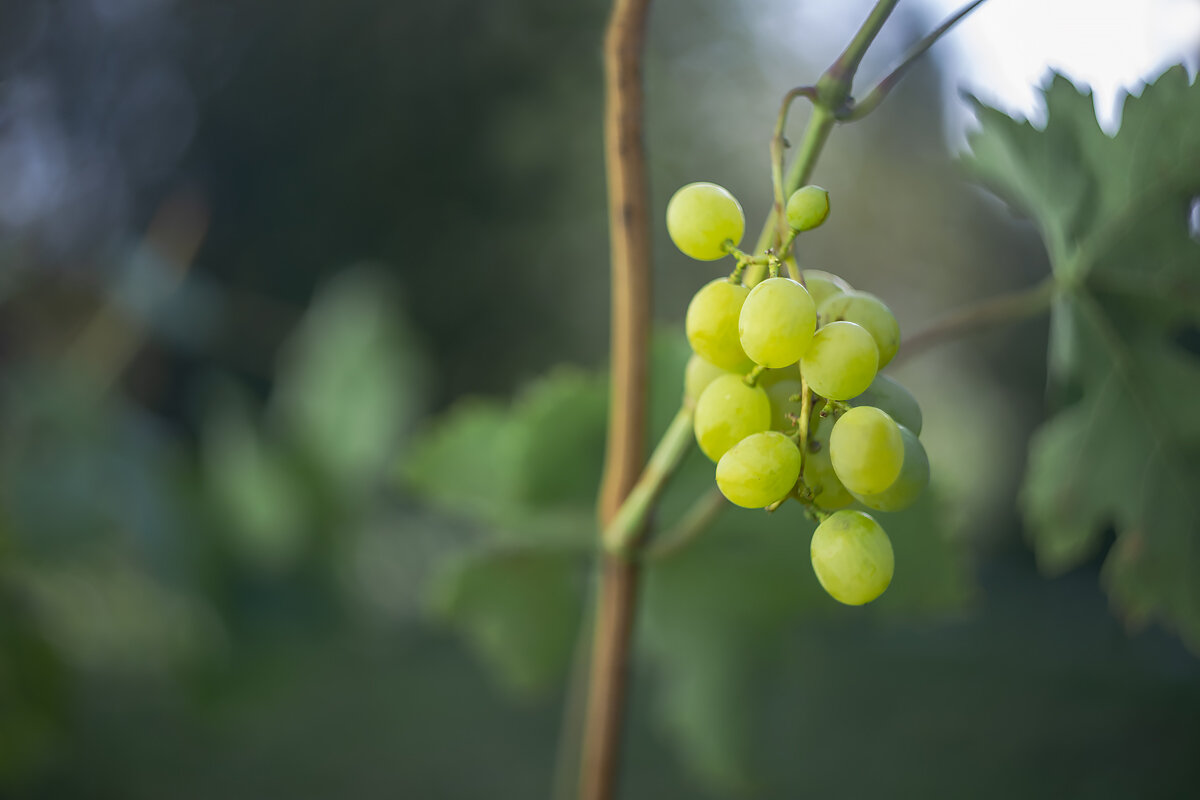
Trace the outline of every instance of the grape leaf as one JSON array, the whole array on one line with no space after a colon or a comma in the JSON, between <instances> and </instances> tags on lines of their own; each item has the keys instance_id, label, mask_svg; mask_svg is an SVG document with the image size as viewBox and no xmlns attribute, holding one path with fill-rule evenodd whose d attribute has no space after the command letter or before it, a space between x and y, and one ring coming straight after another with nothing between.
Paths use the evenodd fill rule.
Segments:
<instances>
[{"instance_id":1,"label":"grape leaf","mask_svg":"<svg viewBox=\"0 0 1200 800\"><path fill-rule=\"evenodd\" d=\"M1189 216L1200 190L1200 84L1190 83L1183 67L1173 67L1124 104L1120 131L1110 138L1095 121L1091 95L1057 75L1045 92L1047 122L1041 130L977 103L980 128L971 138L966 164L976 177L1034 220L1045 240L1057 289L1051 323L1050 378L1073 401L1053 415L1034 435L1021 497L1025 518L1041 563L1048 571L1070 568L1097 551L1110 528L1116 530L1116 543L1107 553L1102 576L1112 598L1132 624L1155 619L1178 630L1191 647L1200 650L1200 506L1200 416L1195 411L1200 382L1200 358L1183 344L1200 318L1200 245L1189 236Z\"/></svg>"},{"instance_id":2,"label":"grape leaf","mask_svg":"<svg viewBox=\"0 0 1200 800\"><path fill-rule=\"evenodd\" d=\"M582 560L560 552L507 549L499 551L470 553L443 566L430 589L432 611L458 628L487 662L493 666L502 683L516 692L534 692L560 680L570 662L582 611Z\"/></svg>"},{"instance_id":3,"label":"grape leaf","mask_svg":"<svg viewBox=\"0 0 1200 800\"><path fill-rule=\"evenodd\" d=\"M419 406L423 367L412 344L415 339L396 312L395 291L382 273L360 266L340 273L321 290L283 349L269 411L271 421L318 467L326 481L340 491L355 497L370 489L374 478L383 473Z\"/></svg>"}]
</instances>

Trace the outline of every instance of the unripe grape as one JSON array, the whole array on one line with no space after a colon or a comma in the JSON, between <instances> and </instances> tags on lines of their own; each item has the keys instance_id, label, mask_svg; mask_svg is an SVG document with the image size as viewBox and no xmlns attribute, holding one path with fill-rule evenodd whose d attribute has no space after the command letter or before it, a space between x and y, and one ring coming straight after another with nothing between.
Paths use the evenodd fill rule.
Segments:
<instances>
[{"instance_id":1,"label":"unripe grape","mask_svg":"<svg viewBox=\"0 0 1200 800\"><path fill-rule=\"evenodd\" d=\"M808 441L808 447L803 466L803 477L805 485L813 492L813 503L824 510L834 510L844 508L854 503L854 498L837 477L832 465L829 452L829 443L833 420L822 420L810 434Z\"/></svg>"},{"instance_id":2,"label":"unripe grape","mask_svg":"<svg viewBox=\"0 0 1200 800\"><path fill-rule=\"evenodd\" d=\"M819 269L804 269L801 274L805 285L817 308L830 296L852 290L851 286L841 277Z\"/></svg>"},{"instance_id":3,"label":"unripe grape","mask_svg":"<svg viewBox=\"0 0 1200 800\"><path fill-rule=\"evenodd\" d=\"M730 372L715 365L698 355L694 353L689 359L685 367L684 386L685 398L695 402L703 391L715 378Z\"/></svg>"},{"instance_id":4,"label":"unripe grape","mask_svg":"<svg viewBox=\"0 0 1200 800\"><path fill-rule=\"evenodd\" d=\"M741 377L734 373L716 377L701 394L697 402L694 415L694 430L699 448L714 462L719 460L722 455L741 440L752 434L768 430L770 426L771 414L770 404L766 392L760 387L747 385Z\"/></svg>"},{"instance_id":5,"label":"unripe grape","mask_svg":"<svg viewBox=\"0 0 1200 800\"><path fill-rule=\"evenodd\" d=\"M750 435L735 445L721 456L716 468L716 483L723 495L736 505L748 508L763 508L787 496L791 491L799 476L801 465L800 453L793 441L782 433L769 431Z\"/></svg>"},{"instance_id":6,"label":"unripe grape","mask_svg":"<svg viewBox=\"0 0 1200 800\"><path fill-rule=\"evenodd\" d=\"M836 600L847 605L861 605L877 599L889 587L894 571L894 553L889 539L880 525L868 514L854 510L842 510L834 513L818 526L811 541L810 553L814 571L823 588Z\"/></svg>"},{"instance_id":7,"label":"unripe grape","mask_svg":"<svg viewBox=\"0 0 1200 800\"><path fill-rule=\"evenodd\" d=\"M668 232L672 240L684 254L701 261L717 260L726 255L726 241L737 247L744 234L745 220L741 205L725 188L712 183L698 182L685 185L677 190L668 203L666 217Z\"/></svg>"},{"instance_id":8,"label":"unripe grape","mask_svg":"<svg viewBox=\"0 0 1200 800\"><path fill-rule=\"evenodd\" d=\"M847 400L862 393L870 384L876 373L878 356L874 339L865 329L854 323L841 321L828 324L817 330L807 352L801 362L801 370L813 391L823 397L835 400Z\"/></svg>"},{"instance_id":9,"label":"unripe grape","mask_svg":"<svg viewBox=\"0 0 1200 800\"><path fill-rule=\"evenodd\" d=\"M753 366L740 345L738 325L742 305L750 291L746 286L730 283L725 279L716 279L702 287L690 301L685 318L686 335L694 352L716 366L732 371L747 372Z\"/></svg>"},{"instance_id":10,"label":"unripe grape","mask_svg":"<svg viewBox=\"0 0 1200 800\"><path fill-rule=\"evenodd\" d=\"M858 290L852 290L831 296L822 302L818 310L820 322L822 326L838 320L853 322L865 328L875 340L879 353L878 369L882 369L897 353L900 341L900 330L895 317L887 306L875 296Z\"/></svg>"},{"instance_id":11,"label":"unripe grape","mask_svg":"<svg viewBox=\"0 0 1200 800\"><path fill-rule=\"evenodd\" d=\"M848 401L854 406L876 406L890 415L898 424L908 428L915 434L919 435L922 429L923 417L921 409L916 399L906 387L887 375L881 373L876 375L870 386L860 395Z\"/></svg>"},{"instance_id":12,"label":"unripe grape","mask_svg":"<svg viewBox=\"0 0 1200 800\"><path fill-rule=\"evenodd\" d=\"M827 219L830 209L828 192L821 187L814 185L807 185L795 191L788 200L786 206L786 217L788 225L793 229L799 231L805 231L813 229L821 225Z\"/></svg>"},{"instance_id":13,"label":"unripe grape","mask_svg":"<svg viewBox=\"0 0 1200 800\"><path fill-rule=\"evenodd\" d=\"M816 315L815 306L808 292L799 283L788 278L776 277L761 282L751 290L742 307L739 319L739 335L743 350L755 363L771 368L782 368L798 361L808 348L816 328Z\"/></svg>"},{"instance_id":14,"label":"unripe grape","mask_svg":"<svg viewBox=\"0 0 1200 800\"><path fill-rule=\"evenodd\" d=\"M884 411L873 407L863 406L849 409L835 422L830 437L830 456L835 472L844 486L853 493L864 495L878 494L889 488L900 474L904 459L904 446L899 427Z\"/></svg>"},{"instance_id":15,"label":"unripe grape","mask_svg":"<svg viewBox=\"0 0 1200 800\"><path fill-rule=\"evenodd\" d=\"M892 485L880 493L872 494L855 494L855 498L864 505L874 510L889 512L899 511L912 505L928 485L930 477L930 468L926 451L915 434L904 426L898 426L903 440L903 464L899 475Z\"/></svg>"}]
</instances>

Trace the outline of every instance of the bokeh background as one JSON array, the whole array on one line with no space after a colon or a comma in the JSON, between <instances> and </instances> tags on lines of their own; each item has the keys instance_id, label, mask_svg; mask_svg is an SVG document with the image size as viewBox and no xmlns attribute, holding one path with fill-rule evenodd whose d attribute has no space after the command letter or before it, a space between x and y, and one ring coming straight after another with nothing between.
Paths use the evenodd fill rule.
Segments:
<instances>
[{"instance_id":1,"label":"bokeh background","mask_svg":"<svg viewBox=\"0 0 1200 800\"><path fill-rule=\"evenodd\" d=\"M470 402L504 403L530 381L564 363L599 372L606 363L608 278L601 140L600 42L608 7L600 0L406 3L371 0L214 3L203 0L0 0L0 796L25 798L536 797L550 795L567 679L550 675L541 691L511 691L429 607L427 579L443 556L478 532L404 483L406 447L444 413ZM843 614L796 622L779 646L790 655L757 674L771 701L742 712L763 735L753 786L764 796L1187 797L1200 776L1200 662L1166 631L1123 627L1097 582L1099 560L1061 576L1042 576L1024 539L1015 502L1029 433L1045 415L1045 322L1036 320L961 341L907 362L895 373L920 399L947 525L943 536L962 569L952 605L885 616ZM998 59L974 58L1036 41L1077 49L1096 31L1075 3L1027 5L1022 19L979 16L923 63L875 116L837 132L815 177L834 198L830 223L804 240L800 258L886 298L909 333L955 305L1036 283L1049 269L1035 231L965 179L952 158L970 122L958 86L1004 102ZM765 146L782 92L811 78L842 47L869 4L661 0L653 9L646 73L653 208L691 179L721 182L742 200L753 229L771 197ZM632 700L624 788L629 797L726 797L732 790L687 763L654 712L663 677L638 668ZM655 214L655 318L677 338L688 297L715 272L674 252ZM1126 8L1127 30L1142 32L1140 72L1200 54L1195 34L1159 22L1173 2ZM936 3L903 3L861 71L875 77L947 10ZM599 452L579 452L581 476L594 473Z\"/></svg>"}]
</instances>

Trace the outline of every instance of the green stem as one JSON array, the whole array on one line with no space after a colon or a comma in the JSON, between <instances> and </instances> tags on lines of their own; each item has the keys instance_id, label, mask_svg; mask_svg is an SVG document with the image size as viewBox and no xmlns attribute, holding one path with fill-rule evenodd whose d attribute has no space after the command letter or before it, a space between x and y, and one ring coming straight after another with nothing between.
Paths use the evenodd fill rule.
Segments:
<instances>
[{"instance_id":1,"label":"green stem","mask_svg":"<svg viewBox=\"0 0 1200 800\"><path fill-rule=\"evenodd\" d=\"M786 197L810 179L818 158L831 132L836 124L836 119L829 109L819 105L815 106L796 156L789 168L783 183L783 192ZM765 252L769 248L779 220L773 207L755 245L755 253ZM762 281L766 272L766 265L752 264L746 273L745 284L752 286Z\"/></svg>"},{"instance_id":2,"label":"green stem","mask_svg":"<svg viewBox=\"0 0 1200 800\"><path fill-rule=\"evenodd\" d=\"M901 60L900 64L884 78L860 101L852 104L838 118L842 121L854 121L864 117L880 105L887 95L899 82L908 70L926 51L960 21L982 4L986 0L974 0L947 19L936 29L912 46Z\"/></svg>"},{"instance_id":3,"label":"green stem","mask_svg":"<svg viewBox=\"0 0 1200 800\"><path fill-rule=\"evenodd\" d=\"M772 181L774 196L773 215L776 225L776 243L779 247L779 252L786 252L786 248L781 244L789 232L783 221L784 211L787 195L785 189L783 176L784 152L786 145L785 130L788 113L792 102L797 98L803 96L815 103L817 99L816 87L804 86L790 90L782 101L770 147Z\"/></svg>"},{"instance_id":4,"label":"green stem","mask_svg":"<svg viewBox=\"0 0 1200 800\"><path fill-rule=\"evenodd\" d=\"M652 542L644 551L644 559L650 561L663 560L674 555L685 548L710 526L729 504L718 489L713 488L696 501L677 524Z\"/></svg>"},{"instance_id":5,"label":"green stem","mask_svg":"<svg viewBox=\"0 0 1200 800\"><path fill-rule=\"evenodd\" d=\"M619 510L603 533L603 544L608 553L621 557L628 557L635 548L646 519L680 463L694 442L692 405L685 403L679 410L653 452L642 473Z\"/></svg>"},{"instance_id":6,"label":"green stem","mask_svg":"<svg viewBox=\"0 0 1200 800\"><path fill-rule=\"evenodd\" d=\"M829 68L818 83L822 101L827 107L838 108L849 96L851 87L858 68L866 52L900 0L879 0L847 48Z\"/></svg>"}]
</instances>

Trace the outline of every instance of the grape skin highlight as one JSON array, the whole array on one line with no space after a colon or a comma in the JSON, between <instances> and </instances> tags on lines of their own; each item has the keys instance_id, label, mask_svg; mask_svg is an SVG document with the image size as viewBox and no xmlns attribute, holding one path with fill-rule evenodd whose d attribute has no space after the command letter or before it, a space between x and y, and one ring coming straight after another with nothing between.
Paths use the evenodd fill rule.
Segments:
<instances>
[{"instance_id":1,"label":"grape skin highlight","mask_svg":"<svg viewBox=\"0 0 1200 800\"><path fill-rule=\"evenodd\" d=\"M816 328L816 309L811 297L802 285L788 278L777 277L765 280L754 287L744 301L739 318L739 337L743 350L755 363L771 368L783 368L798 361L808 348Z\"/></svg>"},{"instance_id":2,"label":"grape skin highlight","mask_svg":"<svg viewBox=\"0 0 1200 800\"><path fill-rule=\"evenodd\" d=\"M770 426L771 416L770 402L763 388L748 386L739 375L727 374L716 377L701 394L697 402L694 417L694 430L699 448L715 463L733 446L749 435L768 430Z\"/></svg>"},{"instance_id":3,"label":"grape skin highlight","mask_svg":"<svg viewBox=\"0 0 1200 800\"><path fill-rule=\"evenodd\" d=\"M884 411L873 407L863 406L849 409L835 422L830 437L830 457L835 471L842 484L852 493L866 495L878 494L889 488L900 475L904 458L903 438L897 425Z\"/></svg>"},{"instance_id":4,"label":"grape skin highlight","mask_svg":"<svg viewBox=\"0 0 1200 800\"><path fill-rule=\"evenodd\" d=\"M878 355L874 340L866 330L855 323L840 321L828 324L817 330L807 352L801 361L801 371L816 394L834 400L847 400L862 393L870 384L876 374Z\"/></svg>"},{"instance_id":5,"label":"grape skin highlight","mask_svg":"<svg viewBox=\"0 0 1200 800\"><path fill-rule=\"evenodd\" d=\"M862 605L878 598L889 587L894 571L894 553L889 539L880 525L868 514L854 510L842 510L834 513L818 526L811 541L810 552L813 569L821 585L835 600L848 605Z\"/></svg>"},{"instance_id":6,"label":"grape skin highlight","mask_svg":"<svg viewBox=\"0 0 1200 800\"><path fill-rule=\"evenodd\" d=\"M753 366L740 344L738 326L741 309L750 291L746 286L730 283L725 279L717 279L708 283L695 294L689 304L685 319L686 334L693 351L714 365L730 371L747 372Z\"/></svg>"},{"instance_id":7,"label":"grape skin highlight","mask_svg":"<svg viewBox=\"0 0 1200 800\"><path fill-rule=\"evenodd\" d=\"M767 431L748 436L722 455L716 467L716 482L721 492L732 504L747 508L763 508L788 496L800 475L801 457L795 443L781 432Z\"/></svg>"},{"instance_id":8,"label":"grape skin highlight","mask_svg":"<svg viewBox=\"0 0 1200 800\"><path fill-rule=\"evenodd\" d=\"M741 243L745 227L744 212L735 197L721 186L706 182L696 182L684 186L677 190L668 203L666 214L667 229L671 239L684 254L701 261L717 260L726 255L725 243L730 242L734 247Z\"/></svg>"}]
</instances>

